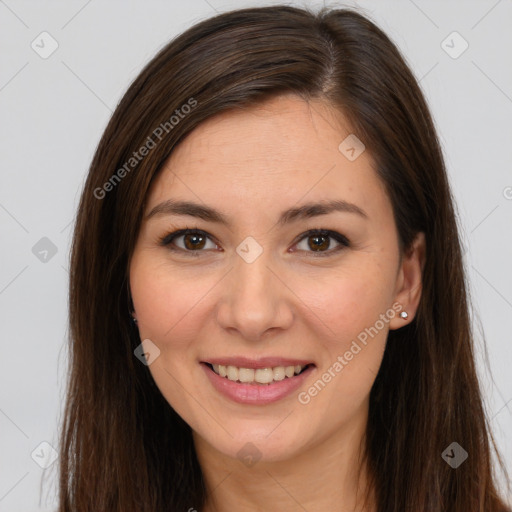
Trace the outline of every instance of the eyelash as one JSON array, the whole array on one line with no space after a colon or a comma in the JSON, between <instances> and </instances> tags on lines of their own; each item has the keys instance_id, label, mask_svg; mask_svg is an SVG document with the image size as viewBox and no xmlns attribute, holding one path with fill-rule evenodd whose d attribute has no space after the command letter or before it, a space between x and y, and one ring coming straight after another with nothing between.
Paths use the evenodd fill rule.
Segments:
<instances>
[{"instance_id":1,"label":"eyelash","mask_svg":"<svg viewBox=\"0 0 512 512\"><path fill-rule=\"evenodd\" d=\"M335 231L323 229L311 229L301 235L299 239L293 244L296 245L305 239L314 236L327 236L333 239L340 244L340 245L333 249L329 249L326 251L309 251L299 250L302 252L310 252L315 257L324 257L332 255L350 246L349 240L343 235ZM201 252L205 252L205 250L201 249L194 251L176 247L171 245L176 238L189 234L197 234L208 238L217 245L218 245L212 237L205 231L195 228L187 228L172 232L161 237L158 240L159 245L168 247L171 251L184 253L193 257L199 257Z\"/></svg>"}]
</instances>

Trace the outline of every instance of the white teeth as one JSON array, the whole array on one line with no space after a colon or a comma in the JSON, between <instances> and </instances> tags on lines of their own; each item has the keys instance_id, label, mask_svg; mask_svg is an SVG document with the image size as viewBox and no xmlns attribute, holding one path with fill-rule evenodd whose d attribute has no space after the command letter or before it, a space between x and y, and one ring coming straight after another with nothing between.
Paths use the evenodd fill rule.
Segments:
<instances>
[{"instance_id":1,"label":"white teeth","mask_svg":"<svg viewBox=\"0 0 512 512\"><path fill-rule=\"evenodd\" d=\"M218 364L212 364L214 372L222 377L226 377L232 381L238 381L244 383L251 383L255 382L261 384L268 384L274 381L280 381L286 378L290 378L299 373L304 369L306 365L283 366L279 366L272 368L263 368L257 369L243 368L239 368L231 365L227 366Z\"/></svg>"},{"instance_id":2,"label":"white teeth","mask_svg":"<svg viewBox=\"0 0 512 512\"><path fill-rule=\"evenodd\" d=\"M230 380L234 381L238 380L238 376L239 372L237 367L231 365L227 367L227 378Z\"/></svg>"},{"instance_id":3,"label":"white teeth","mask_svg":"<svg viewBox=\"0 0 512 512\"><path fill-rule=\"evenodd\" d=\"M271 368L266 368L262 369L258 369L255 371L255 375L254 380L259 383L264 384L265 384L269 383L273 381L273 369Z\"/></svg>"},{"instance_id":4,"label":"white teeth","mask_svg":"<svg viewBox=\"0 0 512 512\"><path fill-rule=\"evenodd\" d=\"M285 371L284 367L280 366L281 367L277 367L273 368L273 379L276 381L280 381L284 379L285 377Z\"/></svg>"},{"instance_id":5,"label":"white teeth","mask_svg":"<svg viewBox=\"0 0 512 512\"><path fill-rule=\"evenodd\" d=\"M254 369L240 368L239 371L239 378L240 382L250 382L254 381L255 371Z\"/></svg>"}]
</instances>

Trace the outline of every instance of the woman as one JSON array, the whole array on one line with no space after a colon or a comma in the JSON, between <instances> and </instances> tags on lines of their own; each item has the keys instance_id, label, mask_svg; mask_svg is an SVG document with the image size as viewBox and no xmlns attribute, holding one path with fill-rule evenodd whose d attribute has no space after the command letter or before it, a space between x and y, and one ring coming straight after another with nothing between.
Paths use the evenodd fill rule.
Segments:
<instances>
[{"instance_id":1,"label":"woman","mask_svg":"<svg viewBox=\"0 0 512 512\"><path fill-rule=\"evenodd\" d=\"M453 203L437 136L425 99L398 50L381 30L360 14L344 9L313 13L297 8L277 6L233 11L199 23L169 43L141 72L120 102L100 142L81 197L72 250L70 294L71 372L61 450L60 511L223 511L230 510L494 511L506 510L495 485L490 448L494 443L484 412L475 367L465 278Z\"/></svg>"}]
</instances>

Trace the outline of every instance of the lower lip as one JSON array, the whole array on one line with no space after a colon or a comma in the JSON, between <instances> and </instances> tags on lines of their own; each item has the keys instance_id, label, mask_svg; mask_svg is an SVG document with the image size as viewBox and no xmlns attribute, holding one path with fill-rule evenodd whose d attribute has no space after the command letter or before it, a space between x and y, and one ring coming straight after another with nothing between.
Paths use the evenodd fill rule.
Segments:
<instances>
[{"instance_id":1,"label":"lower lip","mask_svg":"<svg viewBox=\"0 0 512 512\"><path fill-rule=\"evenodd\" d=\"M239 403L257 405L263 405L278 401L297 390L314 370L315 366L311 365L299 375L269 384L249 384L232 381L215 373L206 363L200 363L206 374L215 389L228 398Z\"/></svg>"}]
</instances>

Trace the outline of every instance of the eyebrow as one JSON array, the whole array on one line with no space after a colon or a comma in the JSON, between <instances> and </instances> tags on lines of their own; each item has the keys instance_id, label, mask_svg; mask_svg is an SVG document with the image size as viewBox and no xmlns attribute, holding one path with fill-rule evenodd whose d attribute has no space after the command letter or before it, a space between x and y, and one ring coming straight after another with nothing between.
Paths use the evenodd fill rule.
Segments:
<instances>
[{"instance_id":1,"label":"eyebrow","mask_svg":"<svg viewBox=\"0 0 512 512\"><path fill-rule=\"evenodd\" d=\"M331 200L314 203L307 203L298 207L288 209L282 212L278 221L279 226L300 220L328 214L334 212L342 212L356 214L365 219L369 219L367 213L358 206L343 200ZM190 216L199 218L203 220L220 224L230 227L230 222L226 216L217 210L211 207L188 201L181 201L169 199L156 205L145 217L146 221L154 216L165 215Z\"/></svg>"}]
</instances>

